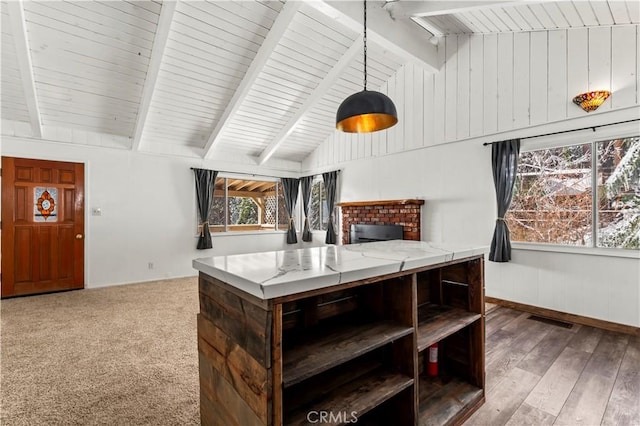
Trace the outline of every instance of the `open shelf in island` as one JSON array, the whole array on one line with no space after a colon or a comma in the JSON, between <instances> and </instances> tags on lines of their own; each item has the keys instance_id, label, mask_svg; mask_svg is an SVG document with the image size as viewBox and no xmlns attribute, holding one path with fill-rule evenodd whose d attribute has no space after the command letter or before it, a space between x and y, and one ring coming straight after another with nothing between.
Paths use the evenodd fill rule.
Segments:
<instances>
[{"instance_id":1,"label":"open shelf in island","mask_svg":"<svg viewBox=\"0 0 640 426\"><path fill-rule=\"evenodd\" d=\"M462 309L443 305L430 304L419 306L418 313L417 342L418 351L422 351L431 345L447 337L481 318L481 314L467 311Z\"/></svg>"},{"instance_id":2,"label":"open shelf in island","mask_svg":"<svg viewBox=\"0 0 640 426\"><path fill-rule=\"evenodd\" d=\"M405 326L393 321L376 321L378 322L355 325L336 325L323 331L319 334L309 334L302 339L292 348L283 350L283 387L286 388L335 366L339 365L396 340L413 332L413 328Z\"/></svg>"},{"instance_id":3,"label":"open shelf in island","mask_svg":"<svg viewBox=\"0 0 640 426\"><path fill-rule=\"evenodd\" d=\"M321 424L334 425L352 423L370 410L378 406L415 383L414 379L396 372L392 372L380 367L350 381L315 400L296 408L290 412L285 414L284 425L309 425L308 413L323 411L333 414L333 421L330 416L328 421Z\"/></svg>"},{"instance_id":4,"label":"open shelf in island","mask_svg":"<svg viewBox=\"0 0 640 426\"><path fill-rule=\"evenodd\" d=\"M457 377L449 378L421 376L419 380L419 420L418 424L421 426L432 426L452 424L461 419L472 409L483 401L484 395L483 389Z\"/></svg>"}]
</instances>

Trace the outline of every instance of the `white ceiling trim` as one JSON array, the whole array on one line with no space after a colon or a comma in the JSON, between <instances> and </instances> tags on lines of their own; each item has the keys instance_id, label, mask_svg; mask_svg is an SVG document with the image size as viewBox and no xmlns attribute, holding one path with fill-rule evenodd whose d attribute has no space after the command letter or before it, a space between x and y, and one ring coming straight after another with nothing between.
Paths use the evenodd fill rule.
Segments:
<instances>
[{"instance_id":1,"label":"white ceiling trim","mask_svg":"<svg viewBox=\"0 0 640 426\"><path fill-rule=\"evenodd\" d=\"M521 5L530 2L507 0L491 0L489 1L430 1L426 2L408 1L397 1L388 3L385 7L391 14L392 18L411 17L422 17L443 15L466 12L494 6L502 7L506 6ZM534 2L541 2L541 0Z\"/></svg>"},{"instance_id":2,"label":"white ceiling trim","mask_svg":"<svg viewBox=\"0 0 640 426\"><path fill-rule=\"evenodd\" d=\"M36 93L36 89L31 58L27 37L26 24L22 0L8 2L7 4L16 51L26 103L33 132L36 137L42 137L42 127L41 116Z\"/></svg>"},{"instance_id":3,"label":"white ceiling trim","mask_svg":"<svg viewBox=\"0 0 640 426\"><path fill-rule=\"evenodd\" d=\"M205 158L210 158L214 147L220 142L223 132L232 120L233 116L239 109L275 48L286 31L290 23L302 5L301 1L291 1L284 4L279 14L253 60L233 96L208 139L203 150Z\"/></svg>"},{"instance_id":4,"label":"white ceiling trim","mask_svg":"<svg viewBox=\"0 0 640 426\"><path fill-rule=\"evenodd\" d=\"M333 86L337 80L341 77L343 72L351 63L362 48L363 44L363 37L359 36L340 59L333 67L300 107L294 115L261 153L258 160L258 164L261 165L268 161L271 157L294 130L307 113Z\"/></svg>"},{"instance_id":5,"label":"white ceiling trim","mask_svg":"<svg viewBox=\"0 0 640 426\"><path fill-rule=\"evenodd\" d=\"M437 48L428 42L428 38L425 33L414 25L406 25L407 20L394 20L387 11L383 9L381 3L377 2L368 6L367 15L367 31L368 39L382 48L404 59L408 62L414 62L423 67L427 72L434 73L438 72ZM358 33L363 32L363 25L362 21L363 9L361 2L347 1L341 2L312 0L306 3L350 29Z\"/></svg>"},{"instance_id":6,"label":"white ceiling trim","mask_svg":"<svg viewBox=\"0 0 640 426\"><path fill-rule=\"evenodd\" d=\"M412 17L411 20L432 34L436 39L429 41L433 43L437 41L437 38L443 37L446 34L442 30L429 22L425 20L421 17Z\"/></svg>"},{"instance_id":7,"label":"white ceiling trim","mask_svg":"<svg viewBox=\"0 0 640 426\"><path fill-rule=\"evenodd\" d=\"M162 8L159 17L150 60L142 93L141 101L139 105L131 148L134 152L140 148L141 139L151 103L152 98L158 77L173 18L177 3L177 1L171 1L165 0L162 4Z\"/></svg>"}]
</instances>

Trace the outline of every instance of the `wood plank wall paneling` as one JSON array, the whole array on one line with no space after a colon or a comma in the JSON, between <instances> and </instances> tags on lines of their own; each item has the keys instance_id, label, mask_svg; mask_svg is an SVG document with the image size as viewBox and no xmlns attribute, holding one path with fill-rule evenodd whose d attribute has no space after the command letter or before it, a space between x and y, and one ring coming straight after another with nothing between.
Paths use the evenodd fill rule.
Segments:
<instances>
[{"instance_id":1,"label":"wood plank wall paneling","mask_svg":"<svg viewBox=\"0 0 640 426\"><path fill-rule=\"evenodd\" d=\"M531 33L523 32L518 33L514 33L513 47L514 51L521 55L521 59L513 61L513 127L520 128L530 125L530 98L531 94L530 89L530 63L531 59L530 50L530 37Z\"/></svg>"},{"instance_id":2,"label":"wood plank wall paneling","mask_svg":"<svg viewBox=\"0 0 640 426\"><path fill-rule=\"evenodd\" d=\"M337 132L329 136L308 158L304 166L310 170L364 158L381 156L433 145L579 117L588 114L572 103L573 96L589 90L606 89L614 92L598 111L604 111L630 107L640 102L640 37L639 24L606 27L562 29L546 31L493 34L453 35L441 39L438 51L440 73L428 74L414 64L405 64L379 89L392 98L398 109L400 123L389 130L356 137Z\"/></svg>"},{"instance_id":3,"label":"wood plank wall paneling","mask_svg":"<svg viewBox=\"0 0 640 426\"><path fill-rule=\"evenodd\" d=\"M488 34L484 36L484 83L483 106L481 110L483 115L483 134L492 133L496 132L498 120L497 114L498 108L498 38L496 34Z\"/></svg>"},{"instance_id":4,"label":"wood plank wall paneling","mask_svg":"<svg viewBox=\"0 0 640 426\"><path fill-rule=\"evenodd\" d=\"M567 32L567 77L566 82L569 96L575 95L584 92L588 90L588 34L588 29L578 29L574 31ZM567 117L575 117L584 113L578 108L567 108Z\"/></svg>"},{"instance_id":5,"label":"wood plank wall paneling","mask_svg":"<svg viewBox=\"0 0 640 426\"><path fill-rule=\"evenodd\" d=\"M626 26L611 32L611 90L616 96L612 97L610 105L612 109L632 104L636 101L636 91L632 89L636 88L636 82L634 78L636 62L633 55L629 55L625 50L625 46L628 41L636 39L637 27L630 26Z\"/></svg>"},{"instance_id":6,"label":"wood plank wall paneling","mask_svg":"<svg viewBox=\"0 0 640 426\"><path fill-rule=\"evenodd\" d=\"M445 82L444 105L445 116L444 117L445 124L444 135L446 141L451 141L456 139L458 117L457 116L457 104L458 100L456 95L457 91L457 82L458 58L461 52L458 51L457 37L447 37L444 42L445 57L444 78Z\"/></svg>"},{"instance_id":7,"label":"wood plank wall paneling","mask_svg":"<svg viewBox=\"0 0 640 426\"><path fill-rule=\"evenodd\" d=\"M469 137L470 132L469 128L470 118L470 74L471 70L470 63L470 39L468 35L459 35L457 41L457 45L458 69L456 87L457 95L456 116L459 123L455 135L456 139L463 139Z\"/></svg>"},{"instance_id":8,"label":"wood plank wall paneling","mask_svg":"<svg viewBox=\"0 0 640 426\"><path fill-rule=\"evenodd\" d=\"M444 129L445 115L444 103L445 95L445 84L446 72L445 68L446 52L446 37L443 45L439 46L437 54L438 56L438 63L440 66L439 72L433 75L434 83L434 96L433 101L434 107L434 135L433 144L439 143L445 139ZM399 117L402 118L407 119L407 117Z\"/></svg>"},{"instance_id":9,"label":"wood plank wall paneling","mask_svg":"<svg viewBox=\"0 0 640 426\"><path fill-rule=\"evenodd\" d=\"M513 118L513 111L514 105L520 100L514 100L514 92L513 88L514 76L514 63L522 58L516 58L514 51L514 33L505 33L503 34L498 34L498 52L497 87L498 85L497 96L498 107L497 109L498 131L510 130L514 127Z\"/></svg>"},{"instance_id":10,"label":"wood plank wall paneling","mask_svg":"<svg viewBox=\"0 0 640 426\"><path fill-rule=\"evenodd\" d=\"M536 51L540 51L541 56L537 60L546 65L544 69L540 69L547 77L546 104L540 105L540 109L535 113L540 115L540 120L536 120L533 124L542 123L556 119L563 119L567 117L567 110L569 99L567 79L568 60L567 55L568 44L566 31L551 31L547 33L541 33L546 35L543 40L538 41L539 45L535 45ZM545 55L542 57L542 50L545 50Z\"/></svg>"}]
</instances>

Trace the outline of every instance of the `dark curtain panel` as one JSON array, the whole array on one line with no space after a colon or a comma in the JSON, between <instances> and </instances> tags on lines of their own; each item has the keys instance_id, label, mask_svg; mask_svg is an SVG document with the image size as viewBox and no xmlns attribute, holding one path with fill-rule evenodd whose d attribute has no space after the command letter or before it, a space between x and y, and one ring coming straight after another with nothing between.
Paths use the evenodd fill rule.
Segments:
<instances>
[{"instance_id":1,"label":"dark curtain panel","mask_svg":"<svg viewBox=\"0 0 640 426\"><path fill-rule=\"evenodd\" d=\"M323 173L323 179L325 188L327 204L329 214L325 242L328 244L336 244L337 237L333 221L336 193L338 171L333 171L331 172Z\"/></svg>"},{"instance_id":2,"label":"dark curtain panel","mask_svg":"<svg viewBox=\"0 0 640 426\"><path fill-rule=\"evenodd\" d=\"M287 211L289 218L289 223L287 233L287 244L293 244L297 243L297 237L293 215L296 201L298 195L299 179L293 178L281 178L282 184L284 191L284 198Z\"/></svg>"},{"instance_id":3,"label":"dark curtain panel","mask_svg":"<svg viewBox=\"0 0 640 426\"><path fill-rule=\"evenodd\" d=\"M302 203L305 218L303 232L302 236L302 240L306 242L312 242L312 233L310 229L309 218L308 219L309 209L309 205L311 197L311 193L313 178L313 176L307 176L300 179L301 183L302 199L303 205Z\"/></svg>"},{"instance_id":4,"label":"dark curtain panel","mask_svg":"<svg viewBox=\"0 0 640 426\"><path fill-rule=\"evenodd\" d=\"M511 245L509 231L504 217L511 203L514 185L516 176L520 145L520 138L492 144L492 163L493 177L496 194L498 215L492 240L490 249L489 260L496 262L508 262L511 258Z\"/></svg>"},{"instance_id":5,"label":"dark curtain panel","mask_svg":"<svg viewBox=\"0 0 640 426\"><path fill-rule=\"evenodd\" d=\"M200 220L201 230L197 245L197 249L208 249L212 248L212 239L210 233L208 219L209 213L212 207L214 195L214 186L218 172L213 170L199 169L194 169L195 181L198 211Z\"/></svg>"}]
</instances>

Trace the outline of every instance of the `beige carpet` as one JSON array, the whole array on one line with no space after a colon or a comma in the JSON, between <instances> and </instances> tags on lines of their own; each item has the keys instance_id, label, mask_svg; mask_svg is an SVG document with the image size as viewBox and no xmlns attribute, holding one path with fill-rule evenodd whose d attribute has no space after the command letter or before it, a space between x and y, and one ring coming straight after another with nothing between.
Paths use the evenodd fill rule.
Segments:
<instances>
[{"instance_id":1,"label":"beige carpet","mask_svg":"<svg viewBox=\"0 0 640 426\"><path fill-rule=\"evenodd\" d=\"M1 319L0 418L1 425L91 425L95 424L122 425L186 425L199 423L199 399L196 315L198 311L197 278L186 278L173 280L3 300L0 304Z\"/></svg>"}]
</instances>

